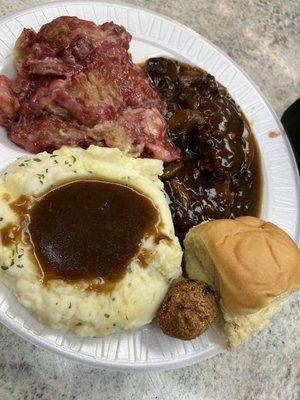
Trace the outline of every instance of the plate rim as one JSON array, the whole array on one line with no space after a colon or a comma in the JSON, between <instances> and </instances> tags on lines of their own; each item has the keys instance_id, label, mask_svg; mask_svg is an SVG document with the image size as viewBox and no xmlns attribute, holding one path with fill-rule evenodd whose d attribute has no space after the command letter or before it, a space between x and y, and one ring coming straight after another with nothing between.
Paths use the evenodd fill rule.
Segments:
<instances>
[{"instance_id":1,"label":"plate rim","mask_svg":"<svg viewBox=\"0 0 300 400\"><path fill-rule=\"evenodd\" d=\"M78 352L73 352L52 342L49 343L37 335L33 336L30 330L23 329L17 325L8 317L5 318L5 314L0 313L0 322L15 333L35 345L63 356L69 359L98 368L105 368L117 371L132 370L167 370L174 369L190 365L207 359L224 352L223 348L217 344L204 350L200 354L196 351L194 355L190 354L168 360L129 362L114 361L90 357ZM130 9L143 11L166 20L190 33L196 38L210 45L216 52L220 54L239 71L260 97L283 134L282 137L289 155L291 167L293 172L298 193L300 193L300 178L293 150L280 120L269 102L260 89L248 74L224 51L208 39L191 28L166 15L141 6L120 1L90 0L61 1L49 2L38 5L24 7L17 11L8 14L0 18L0 26L4 24L12 18L16 18L29 13L35 10L40 10L44 8L55 8L59 6L87 4L87 3L120 6ZM295 240L299 245L300 239L300 224L298 224L295 236ZM300 201L298 197L297 202L297 216L299 220L300 205Z\"/></svg>"},{"instance_id":2,"label":"plate rim","mask_svg":"<svg viewBox=\"0 0 300 400\"><path fill-rule=\"evenodd\" d=\"M7 328L18 335L20 337L27 340L30 343L38 347L46 350L73 361L96 368L103 369L107 369L121 372L125 372L130 370L134 371L156 370L154 371L165 370L171 370L184 367L204 361L217 355L225 352L224 348L217 344L204 350L201 354L195 353L193 356L187 355L163 361L153 361L150 363L144 361L139 363L131 362L120 362L116 363L112 361L90 357L88 358L84 355L80 353L76 353L66 349L63 347L54 346L54 343L50 343L43 341L43 339L37 336L33 337L30 333L30 331L18 332L16 327L8 319L4 322L0 316L0 322ZM197 359L201 357L200 361Z\"/></svg>"}]
</instances>

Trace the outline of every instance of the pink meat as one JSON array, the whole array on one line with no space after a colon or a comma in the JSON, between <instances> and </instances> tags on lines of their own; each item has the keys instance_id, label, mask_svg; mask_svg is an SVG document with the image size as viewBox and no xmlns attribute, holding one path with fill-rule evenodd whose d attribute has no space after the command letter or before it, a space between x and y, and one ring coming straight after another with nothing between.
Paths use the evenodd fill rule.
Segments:
<instances>
[{"instance_id":1,"label":"pink meat","mask_svg":"<svg viewBox=\"0 0 300 400\"><path fill-rule=\"evenodd\" d=\"M179 158L179 154L166 137L165 132L166 126L164 121L161 117L161 115L156 108L149 109L139 108L134 109L127 109L118 119L118 124L123 127L126 136L130 137L132 141L132 147L138 147L143 154L155 158L162 159L166 162L169 162Z\"/></svg>"},{"instance_id":2,"label":"pink meat","mask_svg":"<svg viewBox=\"0 0 300 400\"><path fill-rule=\"evenodd\" d=\"M49 75L69 76L86 66L90 61L90 57L93 53L95 49L105 41L125 50L128 50L131 37L129 33L122 27L109 22L97 27L93 22L81 20L75 17L60 17L42 27L40 31L36 34L31 30L25 29L16 43L15 54L21 53L23 57L22 67L19 66L18 71L19 72L41 75Z\"/></svg>"},{"instance_id":3,"label":"pink meat","mask_svg":"<svg viewBox=\"0 0 300 400\"><path fill-rule=\"evenodd\" d=\"M68 122L57 116L49 114L44 114L38 117L21 117L18 122L13 125L9 133L11 140L15 143L23 147L28 151L35 153L43 151L52 151L64 145L77 146L85 148L92 144L101 146L116 147L124 152L134 155L144 155L155 158L162 159L166 162L172 161L179 158L179 154L165 137L165 123L157 109L150 109L139 108L135 109L128 109L113 120L100 123L91 128ZM156 142L160 143L159 147Z\"/></svg>"},{"instance_id":4,"label":"pink meat","mask_svg":"<svg viewBox=\"0 0 300 400\"><path fill-rule=\"evenodd\" d=\"M13 54L14 58L14 62L17 72L20 73L23 71L23 64L24 60L27 55L29 50L34 42L36 38L36 34L33 30L29 29L24 29L23 31L17 40L15 44Z\"/></svg>"},{"instance_id":5,"label":"pink meat","mask_svg":"<svg viewBox=\"0 0 300 400\"><path fill-rule=\"evenodd\" d=\"M8 78L4 76L0 76L0 124L8 128L16 117L19 107L19 103L17 98L14 94L12 88L12 82Z\"/></svg>"},{"instance_id":6,"label":"pink meat","mask_svg":"<svg viewBox=\"0 0 300 400\"><path fill-rule=\"evenodd\" d=\"M36 153L44 151L52 152L54 150L59 148L64 145L86 148L92 144L101 145L105 144L101 140L97 141L97 138L94 134L89 136L88 129L82 129L74 124L68 122L55 115L47 114L43 114L37 117L21 116L18 122L13 125L8 134L11 140L18 145L22 147L29 152Z\"/></svg>"},{"instance_id":7,"label":"pink meat","mask_svg":"<svg viewBox=\"0 0 300 400\"><path fill-rule=\"evenodd\" d=\"M0 77L0 120L0 124L10 127L9 136L15 143L29 151L36 152L46 150L51 151L65 145L86 147L91 144L119 147L123 151L136 155L147 155L168 162L179 158L179 152L171 144L166 136L166 126L162 115L165 111L166 105L150 85L141 68L133 64L131 56L128 52L131 36L125 29L111 22L98 26L90 21L83 21L75 17L60 17L48 24L44 25L38 33L31 30L25 30L17 41L14 53L18 75L12 84L6 77Z\"/></svg>"}]
</instances>

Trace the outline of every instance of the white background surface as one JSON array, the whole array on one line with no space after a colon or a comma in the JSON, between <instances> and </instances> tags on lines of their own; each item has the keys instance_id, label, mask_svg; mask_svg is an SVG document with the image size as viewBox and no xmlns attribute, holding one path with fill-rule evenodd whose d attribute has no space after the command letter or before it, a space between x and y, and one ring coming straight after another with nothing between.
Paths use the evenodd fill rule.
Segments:
<instances>
[{"instance_id":1,"label":"white background surface","mask_svg":"<svg viewBox=\"0 0 300 400\"><path fill-rule=\"evenodd\" d=\"M151 398L166 399L192 399L201 398L205 393L205 398L255 398L259 399L296 398L296 376L295 353L293 349L296 344L295 321L297 317L297 308L292 306L285 309L285 313L276 318L271 328L271 335L261 334L242 349L233 355L229 354L223 355L198 366L190 367L183 370L160 373L134 374L123 374L98 371L69 362L34 348L4 329L0 341L0 392L1 398L7 399L21 398L40 398L51 399L70 398L145 399ZM218 2L223 5L223 10L226 16L226 7L230 10L229 2ZM157 8L157 2L143 2L149 4ZM178 3L177 11L172 10L175 16L181 9ZM162 9L169 2L160 2ZM199 11L205 17L199 1ZM186 7L184 19L190 11ZM174 8L177 2L172 2ZM194 8L194 1L190 4ZM214 27L215 32L220 30ZM258 78L253 78L260 83ZM286 314L290 314L289 320ZM65 373L61 372L64 367Z\"/></svg>"}]
</instances>

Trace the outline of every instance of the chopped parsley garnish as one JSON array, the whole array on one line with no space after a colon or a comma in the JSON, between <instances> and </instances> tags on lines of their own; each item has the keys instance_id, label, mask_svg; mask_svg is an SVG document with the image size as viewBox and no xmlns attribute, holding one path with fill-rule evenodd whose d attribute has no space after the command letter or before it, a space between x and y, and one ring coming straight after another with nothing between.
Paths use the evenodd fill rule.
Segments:
<instances>
[{"instance_id":1,"label":"chopped parsley garnish","mask_svg":"<svg viewBox=\"0 0 300 400\"><path fill-rule=\"evenodd\" d=\"M24 254L24 250L23 248L19 249L19 243L16 243L15 247L15 251L17 255L17 258L20 259L21 259L21 256L22 258ZM20 254L20 250L19 252L20 249L23 253Z\"/></svg>"},{"instance_id":2,"label":"chopped parsley garnish","mask_svg":"<svg viewBox=\"0 0 300 400\"><path fill-rule=\"evenodd\" d=\"M1 268L3 270L7 270L8 268L8 266L2 265Z\"/></svg>"},{"instance_id":3,"label":"chopped parsley garnish","mask_svg":"<svg viewBox=\"0 0 300 400\"><path fill-rule=\"evenodd\" d=\"M70 302L69 307L70 310L72 306L72 305Z\"/></svg>"},{"instance_id":4,"label":"chopped parsley garnish","mask_svg":"<svg viewBox=\"0 0 300 400\"><path fill-rule=\"evenodd\" d=\"M73 164L77 161L75 160L77 160L75 156L73 155L72 154Z\"/></svg>"},{"instance_id":5,"label":"chopped parsley garnish","mask_svg":"<svg viewBox=\"0 0 300 400\"><path fill-rule=\"evenodd\" d=\"M43 161L39 158L34 158L33 160L36 162L40 162Z\"/></svg>"},{"instance_id":6,"label":"chopped parsley garnish","mask_svg":"<svg viewBox=\"0 0 300 400\"><path fill-rule=\"evenodd\" d=\"M21 264L17 264L18 269L19 268L23 268L25 266Z\"/></svg>"},{"instance_id":7,"label":"chopped parsley garnish","mask_svg":"<svg viewBox=\"0 0 300 400\"><path fill-rule=\"evenodd\" d=\"M26 164L23 163L19 164L19 167L24 167L25 165Z\"/></svg>"},{"instance_id":8,"label":"chopped parsley garnish","mask_svg":"<svg viewBox=\"0 0 300 400\"><path fill-rule=\"evenodd\" d=\"M108 317L109 319L110 315L105 313L104 315L107 319Z\"/></svg>"},{"instance_id":9,"label":"chopped parsley garnish","mask_svg":"<svg viewBox=\"0 0 300 400\"><path fill-rule=\"evenodd\" d=\"M59 156L57 155L54 154L50 155L50 158L53 158Z\"/></svg>"},{"instance_id":10,"label":"chopped parsley garnish","mask_svg":"<svg viewBox=\"0 0 300 400\"><path fill-rule=\"evenodd\" d=\"M0 222L3 221L3 217L0 217Z\"/></svg>"},{"instance_id":11,"label":"chopped parsley garnish","mask_svg":"<svg viewBox=\"0 0 300 400\"><path fill-rule=\"evenodd\" d=\"M43 174L37 174L37 176L41 184L43 184L43 180L45 179L45 175Z\"/></svg>"}]
</instances>

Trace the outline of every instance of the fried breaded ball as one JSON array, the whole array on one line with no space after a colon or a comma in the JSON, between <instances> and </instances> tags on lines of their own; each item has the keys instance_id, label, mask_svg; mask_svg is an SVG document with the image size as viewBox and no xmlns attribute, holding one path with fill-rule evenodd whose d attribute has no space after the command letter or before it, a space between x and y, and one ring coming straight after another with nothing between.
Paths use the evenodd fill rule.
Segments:
<instances>
[{"instance_id":1,"label":"fried breaded ball","mask_svg":"<svg viewBox=\"0 0 300 400\"><path fill-rule=\"evenodd\" d=\"M217 305L213 290L205 282L189 279L185 279L178 282L170 288L159 309L157 315L157 322L159 326L166 335L176 338L186 340L190 340L195 338L207 330L213 321L217 314Z\"/></svg>"}]
</instances>

